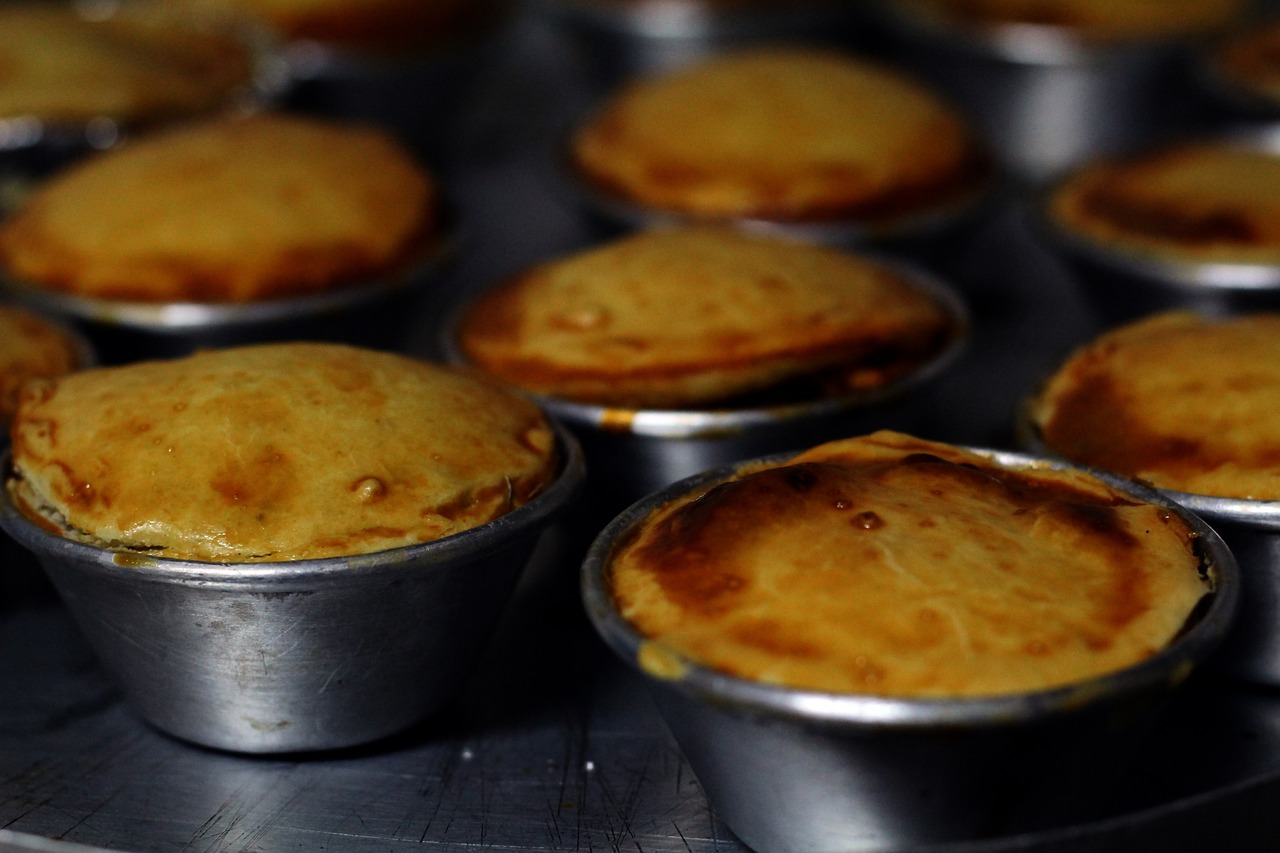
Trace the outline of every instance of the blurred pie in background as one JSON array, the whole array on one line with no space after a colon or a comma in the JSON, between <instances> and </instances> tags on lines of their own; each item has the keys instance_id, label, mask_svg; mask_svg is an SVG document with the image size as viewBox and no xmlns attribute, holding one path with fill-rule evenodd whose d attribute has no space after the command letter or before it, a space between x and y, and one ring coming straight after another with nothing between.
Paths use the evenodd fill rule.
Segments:
<instances>
[{"instance_id":1,"label":"blurred pie in background","mask_svg":"<svg viewBox=\"0 0 1280 853\"><path fill-rule=\"evenodd\" d=\"M1224 138L1205 141L1163 145L1132 156L1101 159L1068 176L1052 193L1046 206L1053 225L1063 235L1111 254L1185 263L1280 264L1280 154L1260 144Z\"/></svg>"},{"instance_id":2,"label":"blurred pie in background","mask_svg":"<svg viewBox=\"0 0 1280 853\"><path fill-rule=\"evenodd\" d=\"M85 161L40 183L0 226L0 265L12 285L96 299L153 302L241 303L328 292L406 275L440 242L440 198L434 177L390 135L380 130L279 114L199 122L152 135Z\"/></svg>"},{"instance_id":3,"label":"blurred pie in background","mask_svg":"<svg viewBox=\"0 0 1280 853\"><path fill-rule=\"evenodd\" d=\"M506 0L175 0L179 5L255 21L264 26L283 42L310 42L342 52L377 55L410 52L465 38L489 25L506 5Z\"/></svg>"},{"instance_id":4,"label":"blurred pie in background","mask_svg":"<svg viewBox=\"0 0 1280 853\"><path fill-rule=\"evenodd\" d=\"M61 327L35 314L14 306L0 305L0 430L6 430L16 409L20 388L32 379L56 378L87 366L90 356L81 340ZM7 442L7 437L0 433L0 446Z\"/></svg>"},{"instance_id":5,"label":"blurred pie in background","mask_svg":"<svg viewBox=\"0 0 1280 853\"><path fill-rule=\"evenodd\" d=\"M931 20L943 25L983 27L1024 24L1058 27L1089 39L1104 40L1129 40L1160 39L1210 31L1230 23L1248 9L1247 0L890 0L901 10L908 10L922 19Z\"/></svg>"},{"instance_id":6,"label":"blurred pie in background","mask_svg":"<svg viewBox=\"0 0 1280 853\"><path fill-rule=\"evenodd\" d=\"M91 17L71 3L21 3L0 4L0 123L18 119L50 125L81 125L104 118L128 127L211 112L245 101L259 81L259 47L243 33L167 12L166 8L148 5L126 5L106 15ZM0 129L0 147L14 147L23 128Z\"/></svg>"},{"instance_id":7,"label":"blurred pie in background","mask_svg":"<svg viewBox=\"0 0 1280 853\"><path fill-rule=\"evenodd\" d=\"M1280 500L1280 434L1274 415L1280 404L1280 313L1266 312L1213 320L1188 311L1171 311L1150 316L1114 328L1086 343L1064 361L1030 403L1027 412L1040 440L1052 452L1077 463L1111 471L1177 492L1266 501Z\"/></svg>"},{"instance_id":8,"label":"blurred pie in background","mask_svg":"<svg viewBox=\"0 0 1280 853\"><path fill-rule=\"evenodd\" d=\"M572 169L600 198L679 218L698 220L758 219L787 222L887 223L945 208L972 196L991 177L988 156L962 117L924 86L892 68L831 50L769 47L728 53L671 73L636 80L618 90L571 135L569 155Z\"/></svg>"}]
</instances>

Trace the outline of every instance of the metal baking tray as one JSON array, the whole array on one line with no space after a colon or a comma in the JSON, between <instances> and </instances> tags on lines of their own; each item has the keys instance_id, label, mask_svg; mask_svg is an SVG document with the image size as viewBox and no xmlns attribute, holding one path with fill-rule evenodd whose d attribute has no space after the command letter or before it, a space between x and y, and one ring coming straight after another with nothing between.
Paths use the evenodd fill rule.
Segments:
<instances>
[{"instance_id":1,"label":"metal baking tray","mask_svg":"<svg viewBox=\"0 0 1280 853\"><path fill-rule=\"evenodd\" d=\"M640 681L612 657L587 625L576 590L579 553L572 537L550 539L518 589L489 649L456 702L407 734L369 747L319 755L253 758L194 748L155 731L128 710L35 565L5 542L0 550L0 852L326 851L332 853L501 850L738 853L745 850L710 810L696 778L669 737ZM1280 693L1255 690L1209 675L1185 686L1126 771L1122 793L1097 814L1041 833L930 847L924 853L1093 853L1097 851L1272 851L1280 828ZM601 95L579 58L555 30L535 20L517 19L504 34L498 60L474 80L455 121L454 152L442 175L460 206L459 262L446 287L458 297L535 261L585 245L597 238L578 210L564 204L546 164L565 120ZM941 262L970 300L975 333L951 380L932 390L933 438L989 447L1014 447L1013 417L1021 396L1071 348L1100 330L1067 273L1038 245L1026 223L1025 196L1012 187L1006 201L965 248ZM421 316L403 343L408 350L432 355L437 315Z\"/></svg>"}]
</instances>

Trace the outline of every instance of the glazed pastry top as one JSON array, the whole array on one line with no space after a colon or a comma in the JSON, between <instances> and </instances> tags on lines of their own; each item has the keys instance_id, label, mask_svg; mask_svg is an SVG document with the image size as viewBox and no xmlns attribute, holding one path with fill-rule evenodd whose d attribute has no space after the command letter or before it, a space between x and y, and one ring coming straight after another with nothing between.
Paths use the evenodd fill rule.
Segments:
<instances>
[{"instance_id":1,"label":"glazed pastry top","mask_svg":"<svg viewBox=\"0 0 1280 853\"><path fill-rule=\"evenodd\" d=\"M1206 590L1188 526L1166 509L1123 494L1088 474L1037 467L1009 467L961 449L894 433L883 432L818 446L783 463L758 466L660 507L621 542L610 558L608 580L618 610L648 641L640 662L685 659L746 679L828 692L920 697L980 696L1031 691L1071 684L1142 661L1171 642Z\"/></svg>"},{"instance_id":2,"label":"glazed pastry top","mask_svg":"<svg viewBox=\"0 0 1280 853\"><path fill-rule=\"evenodd\" d=\"M89 370L59 380L27 385L12 429L14 476L9 487L26 513L66 536L110 548L134 550L157 556L220 562L282 561L366 553L438 539L483 524L527 502L550 482L557 470L554 433L539 409L527 400L481 380L408 357L340 345L296 343L207 351L187 358Z\"/></svg>"}]
</instances>

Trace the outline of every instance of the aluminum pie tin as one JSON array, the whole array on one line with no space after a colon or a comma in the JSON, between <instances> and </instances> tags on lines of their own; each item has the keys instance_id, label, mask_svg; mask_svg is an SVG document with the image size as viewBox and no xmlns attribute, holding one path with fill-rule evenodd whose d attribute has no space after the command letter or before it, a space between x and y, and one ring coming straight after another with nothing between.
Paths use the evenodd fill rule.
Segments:
<instances>
[{"instance_id":1,"label":"aluminum pie tin","mask_svg":"<svg viewBox=\"0 0 1280 853\"><path fill-rule=\"evenodd\" d=\"M1106 323L1119 323L1164 310L1189 309L1210 316L1221 316L1280 307L1280 264L1221 261L1198 261L1109 246L1068 229L1049 215L1049 205L1054 193L1074 176L1074 170L1043 189L1032 207L1030 220L1039 240L1067 265L1092 310ZM1270 127L1238 128L1208 137L1190 137L1186 140L1223 141L1280 156L1280 124Z\"/></svg>"},{"instance_id":2,"label":"aluminum pie tin","mask_svg":"<svg viewBox=\"0 0 1280 853\"><path fill-rule=\"evenodd\" d=\"M407 325L434 297L435 286L456 255L457 226L450 222L443 237L412 270L379 279L351 283L324 293L240 303L128 301L86 297L44 288L0 273L0 292L15 302L78 327L92 341L105 363L118 363L142 359L186 355L200 349L289 340L323 340L384 347L407 330Z\"/></svg>"},{"instance_id":3,"label":"aluminum pie tin","mask_svg":"<svg viewBox=\"0 0 1280 853\"><path fill-rule=\"evenodd\" d=\"M584 475L583 457L571 435L557 427L562 466L556 481L530 502L486 524L431 542L359 556L274 563L202 563L114 551L63 538L24 517L5 490L0 498L0 525L36 556L97 657L123 690L126 703L155 728L193 744L239 753L280 753L330 750L378 741L423 721L452 698L485 645L542 533L575 497ZM7 451L1 460L7 474L10 461Z\"/></svg>"},{"instance_id":4,"label":"aluminum pie tin","mask_svg":"<svg viewBox=\"0 0 1280 853\"><path fill-rule=\"evenodd\" d=\"M1044 23L1012 23L953 27L926 21L891 0L882 0L873 7L905 63L959 103L980 127L1011 175L1030 185L1039 185L1092 156L1130 148L1188 126L1199 118L1188 111L1186 94L1181 86L1187 54L1198 39L1189 37L1102 42L1088 39L1068 26Z\"/></svg>"},{"instance_id":5,"label":"aluminum pie tin","mask_svg":"<svg viewBox=\"0 0 1280 853\"><path fill-rule=\"evenodd\" d=\"M1271 687L1280 687L1280 502L1222 497L1158 488L1159 493L1203 519L1220 534L1234 555L1240 570L1241 602L1237 619L1221 651L1212 662L1213 668L1248 682ZM1045 442L1038 425L1031 416L1031 400L1019 410L1017 429L1020 442L1032 452L1066 460Z\"/></svg>"},{"instance_id":6,"label":"aluminum pie tin","mask_svg":"<svg viewBox=\"0 0 1280 853\"><path fill-rule=\"evenodd\" d=\"M613 515L640 497L697 472L745 459L812 445L829 439L884 427L909 431L922 429L931 418L927 386L942 377L962 355L969 342L971 323L968 307L958 293L940 279L912 264L882 259L878 262L901 274L909 284L932 296L949 316L954 333L934 357L906 375L882 387L826 398L761 407L686 409L638 409L599 405L534 394L536 401L578 437L591 470L581 517L592 535ZM443 359L454 364L468 365L455 339L457 326L469 302L457 306L443 325L441 343Z\"/></svg>"},{"instance_id":7,"label":"aluminum pie tin","mask_svg":"<svg viewBox=\"0 0 1280 853\"><path fill-rule=\"evenodd\" d=\"M602 78L616 82L639 75L665 72L706 58L719 52L783 40L839 44L853 40L863 26L864 13L857 4L833 0L786 0L720 8L702 0L642 0L636 3L617 0L535 0L531 8L573 37Z\"/></svg>"},{"instance_id":8,"label":"aluminum pie tin","mask_svg":"<svg viewBox=\"0 0 1280 853\"><path fill-rule=\"evenodd\" d=\"M719 816L744 843L762 853L801 850L817 853L880 853L994 838L1076 822L1103 806L1124 764L1170 694L1214 652L1231 625L1239 595L1239 572L1230 551L1216 533L1192 513L1154 491L1106 473L1092 472L1108 483L1144 501L1162 505L1185 520L1198 535L1195 544L1215 586L1178 637L1154 657L1114 673L1045 691L974 698L901 698L817 692L739 679L682 659L675 671L659 676L645 670L638 660L646 641L614 608L608 589L609 561L614 550L649 513L678 496L701 490L733 474L741 466L729 466L690 477L633 504L605 527L590 548L579 576L587 615L607 646L644 679L666 723ZM1020 467L1073 467L1026 454L977 450L1005 465Z\"/></svg>"}]
</instances>

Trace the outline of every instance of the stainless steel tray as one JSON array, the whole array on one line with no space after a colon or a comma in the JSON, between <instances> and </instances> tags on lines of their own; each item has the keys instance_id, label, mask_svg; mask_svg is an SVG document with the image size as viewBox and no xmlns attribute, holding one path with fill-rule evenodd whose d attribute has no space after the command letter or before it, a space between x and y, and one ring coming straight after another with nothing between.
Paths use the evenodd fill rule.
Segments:
<instances>
[{"instance_id":1,"label":"stainless steel tray","mask_svg":"<svg viewBox=\"0 0 1280 853\"><path fill-rule=\"evenodd\" d=\"M745 849L715 817L638 681L611 657L587 626L576 595L578 542L552 539L519 589L490 649L458 701L422 727L372 748L323 755L250 758L197 749L156 732L128 711L34 565L5 542L0 550L0 852L99 849L137 853L180 851L328 851L332 853L495 850L732 853ZM1280 830L1280 693L1259 692L1208 676L1186 687L1149 738L1106 813L1043 833L929 848L932 853L1273 850ZM553 150L564 121L600 95L579 58L546 26L526 21L513 26L458 114L441 167L461 206L460 262L440 301L445 302L526 264L589 243L595 235L554 186ZM1098 329L1066 275L1034 242L1025 224L1022 193L1011 187L1006 203L949 267L974 309L974 338L951 378L933 391L934 438L984 446L1012 447L1014 410L1021 396L1071 347ZM431 355L435 312L421 318L406 347Z\"/></svg>"}]
</instances>

